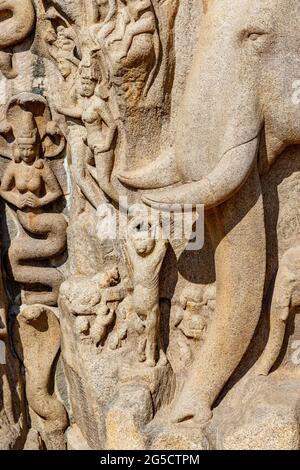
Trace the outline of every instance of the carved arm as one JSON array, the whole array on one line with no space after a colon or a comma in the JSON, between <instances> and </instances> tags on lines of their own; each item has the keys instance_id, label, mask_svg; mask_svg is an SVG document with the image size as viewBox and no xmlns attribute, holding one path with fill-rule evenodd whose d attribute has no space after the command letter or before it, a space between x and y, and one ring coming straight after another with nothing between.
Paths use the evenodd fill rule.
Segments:
<instances>
[{"instance_id":1,"label":"carved arm","mask_svg":"<svg viewBox=\"0 0 300 470\"><path fill-rule=\"evenodd\" d=\"M56 108L57 112L63 115L74 118L75 119L81 119L82 115L82 110L81 106L71 107L66 107L57 105Z\"/></svg>"},{"instance_id":2,"label":"carved arm","mask_svg":"<svg viewBox=\"0 0 300 470\"><path fill-rule=\"evenodd\" d=\"M52 170L47 162L44 162L44 166L42 174L46 189L46 195L39 199L39 204L40 206L44 206L58 199L63 194L60 186Z\"/></svg>"},{"instance_id":3,"label":"carved arm","mask_svg":"<svg viewBox=\"0 0 300 470\"><path fill-rule=\"evenodd\" d=\"M15 175L14 172L14 162L10 162L7 167L5 172L4 173L1 185L0 192L1 197L21 210L22 206L20 195L19 192L15 191L14 190Z\"/></svg>"}]
</instances>

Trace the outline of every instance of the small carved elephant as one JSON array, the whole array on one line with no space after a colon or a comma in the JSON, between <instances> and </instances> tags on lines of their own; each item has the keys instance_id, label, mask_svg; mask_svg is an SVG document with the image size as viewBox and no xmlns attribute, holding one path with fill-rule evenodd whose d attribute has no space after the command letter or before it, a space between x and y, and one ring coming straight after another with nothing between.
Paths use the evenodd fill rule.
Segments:
<instances>
[{"instance_id":1,"label":"small carved elephant","mask_svg":"<svg viewBox=\"0 0 300 470\"><path fill-rule=\"evenodd\" d=\"M275 283L270 316L270 332L267 345L255 369L259 375L268 375L271 369L274 365L281 351L286 331L286 324L290 313L292 309L300 305L300 244L289 249L285 253L280 261Z\"/></svg>"}]
</instances>

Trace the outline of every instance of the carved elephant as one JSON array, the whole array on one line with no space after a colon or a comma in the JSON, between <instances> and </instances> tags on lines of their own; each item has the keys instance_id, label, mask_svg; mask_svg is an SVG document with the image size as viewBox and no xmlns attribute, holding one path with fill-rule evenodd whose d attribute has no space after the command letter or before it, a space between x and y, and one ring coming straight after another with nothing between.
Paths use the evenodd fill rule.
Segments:
<instances>
[{"instance_id":1,"label":"carved elephant","mask_svg":"<svg viewBox=\"0 0 300 470\"><path fill-rule=\"evenodd\" d=\"M23 41L30 35L34 28L35 24L35 11L32 0L0 0L0 20L1 24L0 33L0 69L7 78L15 78L17 74L14 70L12 64L12 57L11 48L12 48Z\"/></svg>"},{"instance_id":2,"label":"carved elephant","mask_svg":"<svg viewBox=\"0 0 300 470\"><path fill-rule=\"evenodd\" d=\"M280 261L278 271L276 277L270 313L270 331L268 341L262 355L259 359L255 366L255 372L259 375L268 375L279 356L283 346L288 318L291 311L300 305L300 245L296 244L285 252Z\"/></svg>"},{"instance_id":3,"label":"carved elephant","mask_svg":"<svg viewBox=\"0 0 300 470\"><path fill-rule=\"evenodd\" d=\"M214 247L217 291L216 312L207 334L207 338L194 363L174 408L173 419L177 421L194 418L205 423L210 417L213 404L246 352L258 322L261 312L266 268L266 237L260 175L261 170L268 171L272 163L289 144L300 144L299 107L293 104L294 81L300 74L299 27L300 4L299 0L239 0L238 5L230 0L210 0L206 5L199 38L178 116L175 143L166 156L141 169L120 174L120 180L133 187L143 189L164 188L171 185L175 186L143 195L144 203L160 208L162 203L169 207L171 203L202 204L206 207L206 220Z\"/></svg>"}]
</instances>

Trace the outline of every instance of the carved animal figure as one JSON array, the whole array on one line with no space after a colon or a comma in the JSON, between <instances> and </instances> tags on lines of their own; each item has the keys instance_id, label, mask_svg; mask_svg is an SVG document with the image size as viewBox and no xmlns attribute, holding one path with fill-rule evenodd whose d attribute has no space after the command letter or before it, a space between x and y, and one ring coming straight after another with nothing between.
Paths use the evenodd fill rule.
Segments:
<instances>
[{"instance_id":1,"label":"carved animal figure","mask_svg":"<svg viewBox=\"0 0 300 470\"><path fill-rule=\"evenodd\" d=\"M124 290L120 282L120 276L117 266L105 272L97 274L92 277L75 276L67 281L61 286L60 293L61 299L66 305L70 313L76 317L86 315L90 316L95 315L96 317L91 327L90 323L75 320L74 328L77 332L89 334L91 339L97 346L105 341L107 336L109 327L114 324L116 317L116 309L118 305L124 298Z\"/></svg>"},{"instance_id":2,"label":"carved animal figure","mask_svg":"<svg viewBox=\"0 0 300 470\"><path fill-rule=\"evenodd\" d=\"M129 225L127 248L129 259L131 264L134 290L133 293L133 305L136 313L142 321L144 326L144 330L138 350L139 354L140 360L150 367L155 367L158 357L163 361L165 361L164 353L160 347L160 333L159 329L160 325L159 290L159 276L161 268L167 249L168 241L160 237L155 238L152 232L153 226L142 216L135 216Z\"/></svg>"},{"instance_id":3,"label":"carved animal figure","mask_svg":"<svg viewBox=\"0 0 300 470\"><path fill-rule=\"evenodd\" d=\"M266 257L264 213L259 169L266 170L288 145L300 143L300 124L298 107L292 103L293 81L299 73L299 25L300 3L295 0L240 0L237 7L231 0L211 0L207 5L185 91L178 114L178 123L174 148L169 150L167 158L156 161L148 167L121 175L120 180L137 188L162 188L179 182L176 187L145 195L144 202L157 207L165 203L167 208L173 203L203 204L207 210L206 220L215 250L215 263L217 294L215 315L207 333L207 338L194 362L187 379L177 398L172 420L181 421L189 417L204 422L210 419L213 403L236 368L248 347L257 325L261 310L265 276ZM259 152L259 142L265 143L265 152Z\"/></svg>"},{"instance_id":4,"label":"carved animal figure","mask_svg":"<svg viewBox=\"0 0 300 470\"><path fill-rule=\"evenodd\" d=\"M64 282L61 287L60 294L67 306L70 313L74 315L97 315L97 309L99 306L102 299L105 305L106 300L109 301L110 297L114 302L114 291L119 292L120 275L117 267L105 272L97 274L91 277L79 276L75 276Z\"/></svg>"},{"instance_id":5,"label":"carved animal figure","mask_svg":"<svg viewBox=\"0 0 300 470\"><path fill-rule=\"evenodd\" d=\"M194 286L187 286L183 291L179 299L181 311L176 320L175 326L188 338L193 338L199 340L204 338L206 334L207 328L210 318L215 306L215 302L216 294L214 285L209 285L201 288Z\"/></svg>"},{"instance_id":6,"label":"carved animal figure","mask_svg":"<svg viewBox=\"0 0 300 470\"><path fill-rule=\"evenodd\" d=\"M0 19L1 23L0 38L0 69L7 78L15 78L17 74L12 65L12 48L26 39L32 33L35 23L35 12L32 0L2 0L0 3Z\"/></svg>"},{"instance_id":7,"label":"carved animal figure","mask_svg":"<svg viewBox=\"0 0 300 470\"><path fill-rule=\"evenodd\" d=\"M94 343L97 345L105 339L107 335L107 331L110 325L114 322L115 318L115 309L110 307L105 304L101 304L97 309L96 314L97 315L93 325L90 330L91 337Z\"/></svg>"},{"instance_id":8,"label":"carved animal figure","mask_svg":"<svg viewBox=\"0 0 300 470\"><path fill-rule=\"evenodd\" d=\"M270 329L269 338L265 349L254 369L258 375L268 375L275 363L280 353L283 346L287 322L289 315L293 308L300 306L300 245L293 246L285 253L280 261L275 283L271 308L270 315Z\"/></svg>"}]
</instances>

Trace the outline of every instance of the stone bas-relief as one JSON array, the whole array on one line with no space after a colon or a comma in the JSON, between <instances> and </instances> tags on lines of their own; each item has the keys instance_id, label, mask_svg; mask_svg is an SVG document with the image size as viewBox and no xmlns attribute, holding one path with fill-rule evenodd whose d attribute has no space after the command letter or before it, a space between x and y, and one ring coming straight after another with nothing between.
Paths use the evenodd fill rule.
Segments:
<instances>
[{"instance_id":1,"label":"stone bas-relief","mask_svg":"<svg viewBox=\"0 0 300 470\"><path fill-rule=\"evenodd\" d=\"M55 122L51 121L46 101L36 95L23 93L15 97L9 102L7 110L7 119L3 122L2 137L2 154L12 159L3 173L0 192L2 198L15 208L18 220L24 231L24 235L13 240L9 249L9 257L14 279L26 286L42 285L49 286L51 291L44 292L24 289L22 301L26 304L41 303L52 305L57 305L58 290L61 280L61 276L54 267L31 266L33 261L46 260L62 253L66 246L66 223L63 215L49 212L42 214L44 208L49 208L51 204L62 196L62 191L55 175L45 157L50 158L61 153L65 144L64 137ZM56 137L58 142L54 143Z\"/></svg>"},{"instance_id":2,"label":"stone bas-relief","mask_svg":"<svg viewBox=\"0 0 300 470\"><path fill-rule=\"evenodd\" d=\"M238 11L229 0L32 0L1 3L0 65L1 77L0 121L1 268L0 285L0 449L76 450L171 449L299 449L299 412L300 322L299 248L300 142L296 81L299 75L298 21L300 6L296 0L240 0ZM203 247L191 244L192 234L175 235L175 222L187 204L193 226L200 213L198 205L204 205L205 236Z\"/></svg>"}]
</instances>

